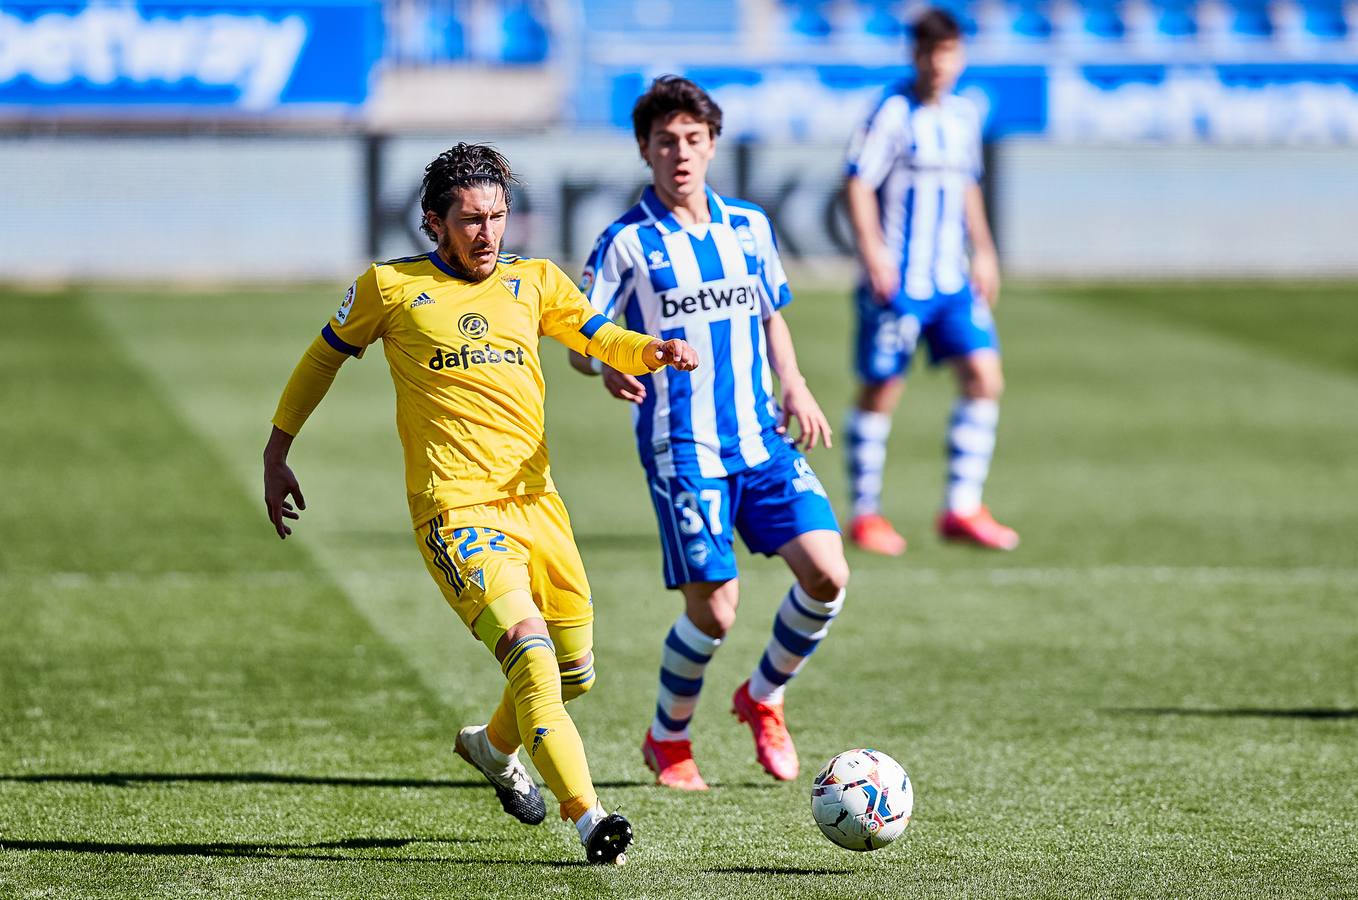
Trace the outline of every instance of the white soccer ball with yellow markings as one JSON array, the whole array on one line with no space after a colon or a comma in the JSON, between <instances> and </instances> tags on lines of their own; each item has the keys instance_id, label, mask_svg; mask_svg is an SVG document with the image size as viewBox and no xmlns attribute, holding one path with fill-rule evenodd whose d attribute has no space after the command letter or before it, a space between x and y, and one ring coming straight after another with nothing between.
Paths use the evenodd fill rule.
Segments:
<instances>
[{"instance_id":1,"label":"white soccer ball with yellow markings","mask_svg":"<svg viewBox=\"0 0 1358 900\"><path fill-rule=\"evenodd\" d=\"M855 851L871 851L886 846L901 835L910 821L913 808L913 787L907 774L895 760L880 751L872 749L853 749L841 753L832 758L813 780L811 800L813 817L823 833L837 845Z\"/></svg>"}]
</instances>

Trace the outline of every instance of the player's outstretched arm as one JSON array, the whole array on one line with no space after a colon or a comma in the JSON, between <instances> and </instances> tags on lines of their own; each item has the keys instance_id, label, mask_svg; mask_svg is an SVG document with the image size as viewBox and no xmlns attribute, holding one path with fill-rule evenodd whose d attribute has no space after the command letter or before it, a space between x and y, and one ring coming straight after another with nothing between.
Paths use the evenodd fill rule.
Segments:
<instances>
[{"instance_id":1,"label":"player's outstretched arm","mask_svg":"<svg viewBox=\"0 0 1358 900\"><path fill-rule=\"evenodd\" d=\"M781 389L782 416L778 428L779 434L785 434L790 422L795 419L799 428L798 443L805 450L814 449L822 441L827 448L832 446L832 428L799 370L789 328L780 312L773 312L764 322L771 366L778 377Z\"/></svg>"},{"instance_id":2,"label":"player's outstretched arm","mask_svg":"<svg viewBox=\"0 0 1358 900\"><path fill-rule=\"evenodd\" d=\"M298 511L306 508L297 479L287 463L287 456L296 434L329 390L342 363L349 357L333 348L323 336L315 339L295 368L283 392L273 419L273 427L263 454L264 496L267 513L281 540L292 534L284 519L298 520ZM296 501L296 510L288 500L289 496Z\"/></svg>"},{"instance_id":3,"label":"player's outstretched arm","mask_svg":"<svg viewBox=\"0 0 1358 900\"><path fill-rule=\"evenodd\" d=\"M299 510L304 510L306 506L298 481L287 462L287 455L295 437L274 425L263 455L264 473L264 496L267 512L280 538L285 540L292 530L283 520L299 520ZM296 510L289 500L290 496L296 503Z\"/></svg>"}]
</instances>

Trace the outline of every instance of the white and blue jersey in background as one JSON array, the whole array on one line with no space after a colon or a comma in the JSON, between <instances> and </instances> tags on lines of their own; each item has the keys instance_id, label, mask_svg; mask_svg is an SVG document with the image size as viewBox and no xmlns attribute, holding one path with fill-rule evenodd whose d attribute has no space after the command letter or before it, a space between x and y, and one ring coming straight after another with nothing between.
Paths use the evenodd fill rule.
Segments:
<instances>
[{"instance_id":1,"label":"white and blue jersey in background","mask_svg":"<svg viewBox=\"0 0 1358 900\"><path fill-rule=\"evenodd\" d=\"M934 363L999 346L989 305L973 295L969 282L966 194L975 187L982 171L981 123L977 108L967 99L951 94L932 104L920 104L910 83L902 82L891 88L851 142L846 173L875 189L886 252L899 268L900 288L889 303L878 303L864 273L856 289L857 321L855 366L865 383L881 383L907 372L920 338L927 342Z\"/></svg>"},{"instance_id":2,"label":"white and blue jersey in background","mask_svg":"<svg viewBox=\"0 0 1358 900\"><path fill-rule=\"evenodd\" d=\"M774 399L764 321L792 300L768 216L755 205L707 191L710 223L682 225L648 186L639 202L601 234L582 276L581 289L597 310L610 318L621 316L631 330L687 341L697 352L700 366L689 373L666 368L639 378L647 390L644 402L633 406L637 443L658 522L665 580L670 589L692 582L724 581L737 576L733 536L738 533L752 552L771 555L790 540L809 531L838 528L822 485L803 455L778 432L780 409Z\"/></svg>"},{"instance_id":3,"label":"white and blue jersey in background","mask_svg":"<svg viewBox=\"0 0 1358 900\"><path fill-rule=\"evenodd\" d=\"M981 119L975 105L965 98L950 94L935 104L920 104L909 82L893 85L854 137L848 153L847 172L875 189L886 248L900 267L903 296L916 300L928 300L936 294L957 294L968 286L968 274L965 194L982 174Z\"/></svg>"},{"instance_id":4,"label":"white and blue jersey in background","mask_svg":"<svg viewBox=\"0 0 1358 900\"><path fill-rule=\"evenodd\" d=\"M580 288L596 309L611 319L622 316L627 328L669 339L682 338L696 349L701 365L690 373L667 368L639 378L646 388L646 399L633 411L638 449L646 470L668 478L681 473L717 477L748 469L770 458L772 444L783 441L776 431L779 413L773 397L763 320L791 301L792 295L778 254L770 221L758 206L708 191L711 224L682 226L648 186L639 201L599 237L585 268Z\"/></svg>"}]
</instances>

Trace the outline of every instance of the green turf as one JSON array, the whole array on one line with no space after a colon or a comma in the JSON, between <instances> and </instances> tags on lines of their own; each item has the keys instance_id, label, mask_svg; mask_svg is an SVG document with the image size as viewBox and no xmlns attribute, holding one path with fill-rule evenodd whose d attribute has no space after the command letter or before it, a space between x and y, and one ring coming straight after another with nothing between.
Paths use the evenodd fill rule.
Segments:
<instances>
[{"instance_id":1,"label":"green turf","mask_svg":"<svg viewBox=\"0 0 1358 900\"><path fill-rule=\"evenodd\" d=\"M333 289L225 294L85 290L0 297L0 599L0 896L163 896L746 897L1358 895L1358 644L1353 617L1358 585L1358 371L1351 363L1358 311L1353 284L1289 286L1283 317L1279 285L1010 286L1000 313L1010 385L989 502L1025 534L1021 550L1003 558L939 545L929 536L950 387L942 373L919 372L896 424L887 505L914 543L902 562L854 555L850 606L789 696L789 714L807 770L794 786L767 782L724 701L756 659L787 574L771 561L744 559L742 620L712 666L695 730L710 795L677 795L652 789L636 748L651 710L659 641L678 604L660 589L651 510L631 449L624 409L547 350L552 457L594 582L600 681L574 708L603 797L634 820L639 842L625 870L583 868L572 831L554 820L534 830L512 822L448 749L459 724L484 718L501 676L444 605L418 557L405 511L389 381L380 352L348 365L292 454L310 505L294 540L280 544L263 518L258 461L275 398L294 361L338 299ZM917 784L916 819L898 844L872 855L847 854L824 841L808 820L809 775L835 751L865 743L888 750ZM837 421L848 396L846 299L805 290L790 314L806 374ZM812 457L834 497L844 497L838 450Z\"/></svg>"}]
</instances>

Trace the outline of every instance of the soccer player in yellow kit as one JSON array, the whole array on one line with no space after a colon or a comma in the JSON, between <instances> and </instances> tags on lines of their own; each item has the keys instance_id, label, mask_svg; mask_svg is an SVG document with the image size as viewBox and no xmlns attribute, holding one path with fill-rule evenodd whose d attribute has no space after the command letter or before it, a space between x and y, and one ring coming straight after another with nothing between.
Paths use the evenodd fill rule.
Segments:
<instances>
[{"instance_id":1,"label":"soccer player in yellow kit","mask_svg":"<svg viewBox=\"0 0 1358 900\"><path fill-rule=\"evenodd\" d=\"M514 177L505 158L484 145L458 144L429 163L422 184L423 231L438 245L431 253L372 265L349 289L340 308L299 362L280 400L264 455L265 503L280 539L306 504L286 458L294 437L329 388L342 362L381 338L395 387L398 430L403 444L409 502L417 540L430 571L453 610L499 661L508 684L488 725L462 728L454 749L491 781L506 812L531 825L543 821L546 806L516 753L523 745L561 805L561 815L575 823L590 862L621 863L633 832L624 816L605 812L593 788L583 745L563 703L588 691L594 679L590 591L566 513L550 477L544 433L544 384L537 347L542 334L619 370L641 375L667 365L686 371L697 367L696 352L682 340L662 341L620 328L595 311L556 264L500 253Z\"/></svg>"}]
</instances>

